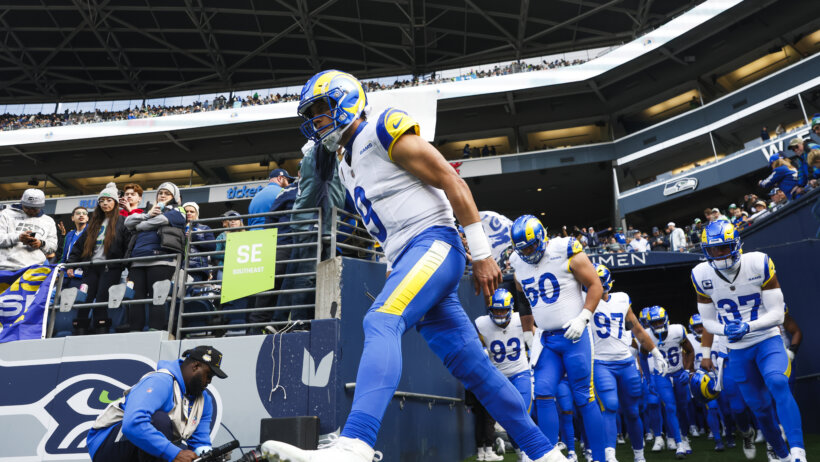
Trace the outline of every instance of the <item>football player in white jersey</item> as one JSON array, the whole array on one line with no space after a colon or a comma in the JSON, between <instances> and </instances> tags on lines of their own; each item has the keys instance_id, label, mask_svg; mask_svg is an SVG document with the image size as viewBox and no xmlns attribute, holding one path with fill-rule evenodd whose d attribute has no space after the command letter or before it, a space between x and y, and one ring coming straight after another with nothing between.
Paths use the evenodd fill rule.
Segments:
<instances>
[{"instance_id":1,"label":"football player in white jersey","mask_svg":"<svg viewBox=\"0 0 820 462\"><path fill-rule=\"evenodd\" d=\"M514 271L518 289L524 293L532 309L532 316L521 316L525 333L530 330L533 322L543 331L538 340L544 347L534 368L535 383L534 388L539 426L551 441L556 441L559 429L556 396L559 381L566 372L572 390L574 399L583 421L594 461L605 461L605 445L602 414L596 402L592 381L593 353L592 339L587 325L601 299L603 289L594 266L583 251L581 244L572 238L547 239L545 227L533 215L524 215L514 221L511 232L515 253L510 256L510 265ZM582 289L585 285L588 293L585 301L582 297Z\"/></svg>"},{"instance_id":2,"label":"football player in white jersey","mask_svg":"<svg viewBox=\"0 0 820 462\"><path fill-rule=\"evenodd\" d=\"M650 327L649 331L653 340L660 350L670 366L666 374L662 374L656 364L652 373L652 379L664 410L664 417L672 437L675 441L677 458L684 458L691 450L687 437L683 435L681 428L688 429L688 421L686 410L690 398L689 391L689 371L693 370L694 351L686 336L685 328L679 324L669 324L665 308L658 306L653 306L648 310L647 319ZM656 445L660 434L660 427L652 430L656 436Z\"/></svg>"},{"instance_id":3,"label":"football player in white jersey","mask_svg":"<svg viewBox=\"0 0 820 462\"><path fill-rule=\"evenodd\" d=\"M357 78L343 72L331 70L317 73L302 87L298 112L305 120L300 129L307 138L340 156L339 176L370 234L382 245L390 268L384 287L364 317L363 324L365 339L351 411L338 439L331 447L309 452L278 441L266 441L261 448L269 459L296 462L371 462L375 453L374 448L385 410L392 399L401 375L401 336L415 327L452 374L465 385L531 458L538 462L565 461L564 457L534 424L518 391L489 361L469 319L460 304L457 291L466 263L466 254L453 220L453 214L463 226L471 255L476 291L489 300L502 278L500 269L494 261L470 189L436 148L419 136L419 126L408 113L392 107L379 114L367 114L367 96Z\"/></svg>"},{"instance_id":4,"label":"football player in white jersey","mask_svg":"<svg viewBox=\"0 0 820 462\"><path fill-rule=\"evenodd\" d=\"M766 254L759 252L741 253L742 243L732 224L719 221L707 224L702 234L701 245L708 261L696 266L692 271L692 282L697 293L698 307L705 329L713 334L722 334L727 337L729 366L726 371L736 382L744 399L757 418L765 437L777 456L783 461L806 462L806 455L803 440L800 412L788 384L791 366L786 350L780 337L778 327L784 321L785 301L776 276L773 262ZM777 403L776 411L789 444L784 442L772 412L772 398Z\"/></svg>"},{"instance_id":5,"label":"football player in white jersey","mask_svg":"<svg viewBox=\"0 0 820 462\"><path fill-rule=\"evenodd\" d=\"M709 352L710 356L712 351L701 345L702 335L704 330L700 314L693 314L689 320L689 332L687 336L695 351L694 360L694 366L700 368L705 353ZM715 443L715 451L720 452L724 450L725 446L722 439L718 399L707 401L705 408L707 424L713 435Z\"/></svg>"},{"instance_id":6,"label":"football player in white jersey","mask_svg":"<svg viewBox=\"0 0 820 462\"><path fill-rule=\"evenodd\" d=\"M525 341L519 313L513 312L513 295L505 289L501 288L495 291L488 309L488 315L481 316L474 321L482 343L488 350L490 359L493 364L515 387L521 395L528 410L531 410L532 392L532 374L524 349ZM517 443L513 439L513 444L518 454L519 462L523 456L518 449ZM494 460L488 457L484 460Z\"/></svg>"},{"instance_id":7,"label":"football player in white jersey","mask_svg":"<svg viewBox=\"0 0 820 462\"><path fill-rule=\"evenodd\" d=\"M650 352L655 361L655 367L664 372L668 366L663 356L632 311L630 298L625 292L611 292L613 280L610 270L602 264L597 264L596 269L603 288L603 295L593 316L594 360L594 384L596 393L602 404L606 438L606 462L615 462L616 434L616 420L619 409L623 410L627 425L627 429L633 449L635 462L644 462L643 426L639 415L639 402L642 391L641 377L636 363L628 344L623 341L625 334L630 331L639 342L644 350Z\"/></svg>"}]
</instances>

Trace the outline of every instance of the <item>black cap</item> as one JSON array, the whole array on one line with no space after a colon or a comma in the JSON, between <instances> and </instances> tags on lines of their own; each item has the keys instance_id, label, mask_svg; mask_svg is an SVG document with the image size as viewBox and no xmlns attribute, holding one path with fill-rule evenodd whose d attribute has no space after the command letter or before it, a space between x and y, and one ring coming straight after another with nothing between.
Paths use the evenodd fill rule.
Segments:
<instances>
[{"instance_id":1,"label":"black cap","mask_svg":"<svg viewBox=\"0 0 820 462\"><path fill-rule=\"evenodd\" d=\"M220 368L223 356L222 353L215 349L213 346L201 345L182 353L183 358L191 358L208 365L215 375L223 380L228 377Z\"/></svg>"}]
</instances>

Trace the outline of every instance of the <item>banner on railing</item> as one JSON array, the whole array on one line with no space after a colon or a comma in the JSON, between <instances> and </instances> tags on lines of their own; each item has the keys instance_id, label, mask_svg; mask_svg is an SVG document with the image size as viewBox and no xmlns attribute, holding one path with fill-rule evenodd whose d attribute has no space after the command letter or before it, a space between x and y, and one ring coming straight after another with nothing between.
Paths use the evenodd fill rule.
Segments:
<instances>
[{"instance_id":1,"label":"banner on railing","mask_svg":"<svg viewBox=\"0 0 820 462\"><path fill-rule=\"evenodd\" d=\"M15 271L0 271L0 343L29 339L41 339L43 331L43 320L49 297L51 281L55 274L54 267L49 265L38 265Z\"/></svg>"},{"instance_id":2,"label":"banner on railing","mask_svg":"<svg viewBox=\"0 0 820 462\"><path fill-rule=\"evenodd\" d=\"M276 258L277 228L233 233L227 233L221 294L221 303L225 303L264 291L270 290L274 287Z\"/></svg>"}]
</instances>

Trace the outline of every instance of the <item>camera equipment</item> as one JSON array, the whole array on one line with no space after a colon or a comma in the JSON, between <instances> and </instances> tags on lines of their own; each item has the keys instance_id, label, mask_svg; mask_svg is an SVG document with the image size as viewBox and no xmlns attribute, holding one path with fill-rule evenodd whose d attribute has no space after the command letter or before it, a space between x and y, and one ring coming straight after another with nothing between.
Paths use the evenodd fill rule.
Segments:
<instances>
[{"instance_id":1,"label":"camera equipment","mask_svg":"<svg viewBox=\"0 0 820 462\"><path fill-rule=\"evenodd\" d=\"M211 451L204 453L198 458L193 462L215 462L222 461L226 455L228 455L235 449L239 448L239 443L236 439L225 444L212 449Z\"/></svg>"}]
</instances>

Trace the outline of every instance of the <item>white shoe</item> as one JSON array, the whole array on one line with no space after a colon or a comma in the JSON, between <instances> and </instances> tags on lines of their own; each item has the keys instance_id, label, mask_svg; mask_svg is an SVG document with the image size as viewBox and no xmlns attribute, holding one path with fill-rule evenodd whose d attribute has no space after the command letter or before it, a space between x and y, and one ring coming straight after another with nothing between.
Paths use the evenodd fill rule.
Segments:
<instances>
[{"instance_id":1,"label":"white shoe","mask_svg":"<svg viewBox=\"0 0 820 462\"><path fill-rule=\"evenodd\" d=\"M524 458L525 456L523 452L519 449L515 449L516 457L517 462L524 462Z\"/></svg>"},{"instance_id":2,"label":"white shoe","mask_svg":"<svg viewBox=\"0 0 820 462\"><path fill-rule=\"evenodd\" d=\"M756 444L765 442L765 438L762 431L760 430L758 430L756 434L755 442Z\"/></svg>"},{"instance_id":3,"label":"white shoe","mask_svg":"<svg viewBox=\"0 0 820 462\"><path fill-rule=\"evenodd\" d=\"M644 449L640 449L636 450L633 449L634 458L634 462L646 462L645 456L644 453Z\"/></svg>"},{"instance_id":4,"label":"white shoe","mask_svg":"<svg viewBox=\"0 0 820 462\"><path fill-rule=\"evenodd\" d=\"M790 452L792 462L807 462L806 453L805 448L793 447Z\"/></svg>"},{"instance_id":5,"label":"white shoe","mask_svg":"<svg viewBox=\"0 0 820 462\"><path fill-rule=\"evenodd\" d=\"M684 449L681 444L681 447L678 447L675 454L676 459L683 459L686 457L686 453L685 449Z\"/></svg>"},{"instance_id":6,"label":"white shoe","mask_svg":"<svg viewBox=\"0 0 820 462\"><path fill-rule=\"evenodd\" d=\"M377 452L366 443L360 440L340 436L330 447L316 450L304 450L285 443L271 440L261 444L261 451L267 460L275 462L370 462L381 460L382 454Z\"/></svg>"},{"instance_id":7,"label":"white shoe","mask_svg":"<svg viewBox=\"0 0 820 462\"><path fill-rule=\"evenodd\" d=\"M605 450L605 458L606 462L617 462L616 456L616 452L615 448L610 447L606 447Z\"/></svg>"},{"instance_id":8,"label":"white shoe","mask_svg":"<svg viewBox=\"0 0 820 462\"><path fill-rule=\"evenodd\" d=\"M692 451L688 437L682 437L681 444L681 445L686 452L686 454L690 454L693 452Z\"/></svg>"},{"instance_id":9,"label":"white shoe","mask_svg":"<svg viewBox=\"0 0 820 462\"><path fill-rule=\"evenodd\" d=\"M714 439L714 435L712 431L709 431L707 437L709 440L713 440Z\"/></svg>"},{"instance_id":10,"label":"white shoe","mask_svg":"<svg viewBox=\"0 0 820 462\"><path fill-rule=\"evenodd\" d=\"M560 451L557 447L555 447L546 454L540 458L532 462L567 462L568 460Z\"/></svg>"},{"instance_id":11,"label":"white shoe","mask_svg":"<svg viewBox=\"0 0 820 462\"><path fill-rule=\"evenodd\" d=\"M485 450L483 446L482 447L478 447L477 450L476 461L485 461Z\"/></svg>"},{"instance_id":12,"label":"white shoe","mask_svg":"<svg viewBox=\"0 0 820 462\"><path fill-rule=\"evenodd\" d=\"M578 460L577 455L575 451L568 451L567 460L570 462L578 462Z\"/></svg>"},{"instance_id":13,"label":"white shoe","mask_svg":"<svg viewBox=\"0 0 820 462\"><path fill-rule=\"evenodd\" d=\"M497 454L493 451L491 447L485 447L484 450L484 461L492 462L496 462L503 461L504 457Z\"/></svg>"},{"instance_id":14,"label":"white shoe","mask_svg":"<svg viewBox=\"0 0 820 462\"><path fill-rule=\"evenodd\" d=\"M647 432L644 437L645 442L648 442L653 441L654 437L652 433L651 432Z\"/></svg>"},{"instance_id":15,"label":"white shoe","mask_svg":"<svg viewBox=\"0 0 820 462\"><path fill-rule=\"evenodd\" d=\"M780 458L776 455L771 445L767 442L766 445L766 453L768 462L779 462Z\"/></svg>"},{"instance_id":16,"label":"white shoe","mask_svg":"<svg viewBox=\"0 0 820 462\"><path fill-rule=\"evenodd\" d=\"M693 425L690 425L689 430L689 434L693 437L698 437L700 436L700 432L698 430L697 426Z\"/></svg>"},{"instance_id":17,"label":"white shoe","mask_svg":"<svg viewBox=\"0 0 820 462\"><path fill-rule=\"evenodd\" d=\"M664 441L663 437L659 436L655 436L654 444L652 448L652 452L658 452L662 451L665 447Z\"/></svg>"},{"instance_id":18,"label":"white shoe","mask_svg":"<svg viewBox=\"0 0 820 462\"><path fill-rule=\"evenodd\" d=\"M506 447L504 439L500 437L498 437L495 442L496 452L496 454L502 455L506 453Z\"/></svg>"},{"instance_id":19,"label":"white shoe","mask_svg":"<svg viewBox=\"0 0 820 462\"><path fill-rule=\"evenodd\" d=\"M584 456L587 462L593 462L594 459L593 458L591 449L585 449L584 452ZM600 462L598 461L597 461L595 462Z\"/></svg>"},{"instance_id":20,"label":"white shoe","mask_svg":"<svg viewBox=\"0 0 820 462\"><path fill-rule=\"evenodd\" d=\"M626 442L626 441L623 434L618 434L617 436L616 443L619 444L625 444Z\"/></svg>"},{"instance_id":21,"label":"white shoe","mask_svg":"<svg viewBox=\"0 0 820 462\"><path fill-rule=\"evenodd\" d=\"M568 449L566 444L562 441L560 441L555 444L555 447L559 449L559 451L563 451Z\"/></svg>"},{"instance_id":22,"label":"white shoe","mask_svg":"<svg viewBox=\"0 0 820 462\"><path fill-rule=\"evenodd\" d=\"M750 429L747 434L742 433L742 447L745 457L749 460L753 460L756 455L756 447L754 442L755 434L754 430Z\"/></svg>"},{"instance_id":23,"label":"white shoe","mask_svg":"<svg viewBox=\"0 0 820 462\"><path fill-rule=\"evenodd\" d=\"M666 440L666 448L671 451L673 451L677 450L677 442L671 437L667 437Z\"/></svg>"}]
</instances>

